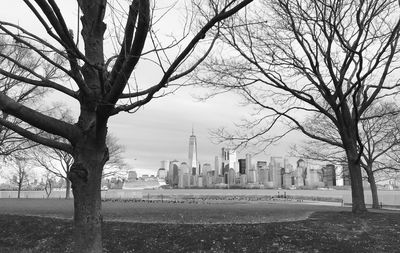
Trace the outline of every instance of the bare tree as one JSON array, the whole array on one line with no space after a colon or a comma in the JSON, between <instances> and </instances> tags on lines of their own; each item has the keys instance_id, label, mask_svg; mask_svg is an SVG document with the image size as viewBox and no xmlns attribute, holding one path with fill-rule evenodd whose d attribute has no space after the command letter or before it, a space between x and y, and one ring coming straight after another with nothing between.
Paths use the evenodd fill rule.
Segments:
<instances>
[{"instance_id":1,"label":"bare tree","mask_svg":"<svg viewBox=\"0 0 400 253\"><path fill-rule=\"evenodd\" d=\"M116 175L122 172L125 173L127 168L127 165L124 159L123 155L125 151L125 147L123 145L119 144L119 140L114 136L110 134L109 133L106 137L106 143L109 150L109 159L105 164L104 166L103 177L107 177Z\"/></svg>"},{"instance_id":2,"label":"bare tree","mask_svg":"<svg viewBox=\"0 0 400 253\"><path fill-rule=\"evenodd\" d=\"M369 108L366 113L365 119L361 119L361 136L363 148L363 151L361 159L361 165L364 169L367 175L367 179L370 185L373 200L372 207L377 209L380 208L376 183L376 177L380 174L398 170L398 169L391 165L390 160L388 155L399 149L400 145L400 120L399 109L394 105L386 103Z\"/></svg>"},{"instance_id":3,"label":"bare tree","mask_svg":"<svg viewBox=\"0 0 400 253\"><path fill-rule=\"evenodd\" d=\"M398 1L367 0L363 1L276 0L264 1L231 22L226 22L220 28L220 36L225 46L221 48L232 54L231 60L221 59L216 56L208 65L206 71L199 71L200 81L207 86L220 87L223 91L235 90L244 96L247 103L259 109L259 114L255 122L263 122L267 131L275 121L283 120L290 124L290 129L296 128L309 137L344 149L350 173L352 191L353 213L361 213L366 211L362 182L360 160L362 152L358 130L358 125L361 117L375 99L389 95L399 83L398 77L399 65L399 34L400 25ZM302 123L304 118L315 113L320 114L331 121L341 138L333 141L306 129Z\"/></svg>"},{"instance_id":4,"label":"bare tree","mask_svg":"<svg viewBox=\"0 0 400 253\"><path fill-rule=\"evenodd\" d=\"M361 118L359 125L359 131L362 148L362 153L360 161L361 165L365 172L366 178L369 182L372 196L372 207L377 209L380 208L376 183L377 176L398 170L394 165L390 158L390 154L394 155L400 146L400 131L399 127L400 121L399 109L394 103L376 103L368 108L363 118ZM293 154L302 158L342 165L346 163L346 154L343 148L331 145L327 143L316 140L310 140L304 144L293 148ZM308 120L304 125L308 130L333 141L341 138L334 125L325 118L316 117Z\"/></svg>"},{"instance_id":5,"label":"bare tree","mask_svg":"<svg viewBox=\"0 0 400 253\"><path fill-rule=\"evenodd\" d=\"M385 164L388 167L382 170L381 171L380 175L382 178L382 180L388 181L392 181L396 185L395 181L397 183L400 179L400 147L396 147L391 150L387 152L386 156L388 160ZM397 184L397 188L399 188L398 186Z\"/></svg>"},{"instance_id":6,"label":"bare tree","mask_svg":"<svg viewBox=\"0 0 400 253\"><path fill-rule=\"evenodd\" d=\"M25 157L19 156L15 156L15 157L12 162L8 163L12 166L10 166L10 170L11 170L9 175L10 183L13 185L17 186L17 198L19 199L21 195L21 191L23 187L27 185L29 182L29 178L31 169L27 166L27 160Z\"/></svg>"},{"instance_id":7,"label":"bare tree","mask_svg":"<svg viewBox=\"0 0 400 253\"><path fill-rule=\"evenodd\" d=\"M32 126L45 132L65 139L65 141L58 141L45 135L37 135L20 127L12 122L4 120L0 122L4 126L35 142L70 153L75 160L67 176L71 180L74 197L74 252L102 252L101 227L102 221L100 188L104 165L109 158L109 151L106 144L107 128L109 118L121 112L134 112L152 100L159 91L176 81L190 74L207 56L209 50L200 56L193 53L212 46L213 36L209 40L207 36L208 31L225 19L230 17L250 3L253 0L219 0L194 3L194 12L188 12L192 17L184 26L182 39L173 39L167 46L161 42L165 27L160 31L157 26L168 13L156 13L165 9L158 9L147 0L117 1L96 0L88 1L77 0L80 21L75 33L67 23L62 10L54 0L39 0L35 1L23 0L26 5L36 17L47 33L47 37L25 29L19 25L0 20L0 31L28 49L69 77L72 83L49 79L41 72L29 69L30 77L15 75L4 69L0 70L1 75L23 82L34 87L45 87L77 101L80 113L78 121L73 124L55 118L23 105L4 94L0 94L0 108L4 113L12 115ZM139 63L146 61L155 62L160 76L155 82L131 79L140 73ZM108 57L105 48L106 43L114 45L117 53ZM200 17L200 22L194 22L196 13L205 13L212 18ZM176 7L173 3L167 10L173 11ZM14 58L4 58L8 61L18 63ZM198 44L201 40L206 41L201 48ZM188 25L199 24L199 29ZM196 11L196 5L201 8L201 12ZM62 57L62 62L55 61ZM48 55L43 52L53 52Z\"/></svg>"},{"instance_id":8,"label":"bare tree","mask_svg":"<svg viewBox=\"0 0 400 253\"><path fill-rule=\"evenodd\" d=\"M57 149L47 148L42 146L38 146L33 152L33 162L46 170L45 175L54 175L55 177L64 179L66 183L66 191L65 198L68 199L70 198L71 184L67 176L73 164L73 160L72 156L68 153Z\"/></svg>"},{"instance_id":9,"label":"bare tree","mask_svg":"<svg viewBox=\"0 0 400 253\"><path fill-rule=\"evenodd\" d=\"M46 171L45 176L45 182L44 189L46 193L47 198L49 198L51 194L53 189L53 185L55 181L55 176L52 172L48 171Z\"/></svg>"}]
</instances>

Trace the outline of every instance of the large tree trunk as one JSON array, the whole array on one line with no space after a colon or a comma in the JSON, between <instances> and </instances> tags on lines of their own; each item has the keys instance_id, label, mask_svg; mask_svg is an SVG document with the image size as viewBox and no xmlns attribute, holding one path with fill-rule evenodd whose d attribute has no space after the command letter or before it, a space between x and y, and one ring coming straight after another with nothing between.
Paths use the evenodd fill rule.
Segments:
<instances>
[{"instance_id":1,"label":"large tree trunk","mask_svg":"<svg viewBox=\"0 0 400 253\"><path fill-rule=\"evenodd\" d=\"M370 187L372 198L372 208L376 209L380 209L378 194L377 188L375 180L373 171L371 170L372 171L367 171L368 179L369 185L370 183Z\"/></svg>"},{"instance_id":2,"label":"large tree trunk","mask_svg":"<svg viewBox=\"0 0 400 253\"><path fill-rule=\"evenodd\" d=\"M71 185L71 183L69 179L67 177L66 179L66 192L65 199L70 199Z\"/></svg>"},{"instance_id":3,"label":"large tree trunk","mask_svg":"<svg viewBox=\"0 0 400 253\"><path fill-rule=\"evenodd\" d=\"M102 243L101 228L102 224L101 205L101 180L103 167L108 158L108 152L105 143L105 137L96 133L93 138L87 137L90 139L78 144L75 152L74 163L69 174L69 178L72 183L72 188L74 196L74 224L75 228L74 235L74 252L85 253L97 253L102 252Z\"/></svg>"},{"instance_id":4,"label":"large tree trunk","mask_svg":"<svg viewBox=\"0 0 400 253\"><path fill-rule=\"evenodd\" d=\"M362 178L360 156L357 138L358 135L357 130L357 124L355 123L351 113L346 103L343 103L341 113L338 112L338 118L341 119L338 128L346 155L347 159L350 178L351 185L352 199L352 213L358 214L367 212L365 204L364 191L363 187Z\"/></svg>"},{"instance_id":5,"label":"large tree trunk","mask_svg":"<svg viewBox=\"0 0 400 253\"><path fill-rule=\"evenodd\" d=\"M348 148L350 149L346 150L348 162L349 172L351 181L352 201L352 212L357 214L366 212L367 210L365 205L364 192L362 181L362 177L360 161L359 162L357 150L353 148Z\"/></svg>"},{"instance_id":6,"label":"large tree trunk","mask_svg":"<svg viewBox=\"0 0 400 253\"><path fill-rule=\"evenodd\" d=\"M95 253L102 252L102 247L101 228L102 224L101 205L101 198L98 183L94 180L90 179L85 182L84 180L75 180L73 185L74 201L74 227L75 225L74 238L74 252L83 252L81 253L91 252ZM77 165L77 167L81 167L83 165Z\"/></svg>"}]
</instances>

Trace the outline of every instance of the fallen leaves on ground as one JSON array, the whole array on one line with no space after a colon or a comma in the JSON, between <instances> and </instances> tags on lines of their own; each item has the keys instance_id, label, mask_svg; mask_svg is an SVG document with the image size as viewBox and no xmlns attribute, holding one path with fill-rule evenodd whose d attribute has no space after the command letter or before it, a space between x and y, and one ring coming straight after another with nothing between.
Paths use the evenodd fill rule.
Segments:
<instances>
[{"instance_id":1,"label":"fallen leaves on ground","mask_svg":"<svg viewBox=\"0 0 400 253\"><path fill-rule=\"evenodd\" d=\"M103 229L103 244L105 252L227 252L386 252L398 252L400 247L400 215L396 213L369 213L361 215L354 215L349 212L315 212L307 220L288 222L277 222L260 224L150 224L119 222L105 222ZM22 252L27 249L31 252L65 252L69 251L72 239L71 237L73 228L71 220L9 215L0 215L0 252Z\"/></svg>"}]
</instances>

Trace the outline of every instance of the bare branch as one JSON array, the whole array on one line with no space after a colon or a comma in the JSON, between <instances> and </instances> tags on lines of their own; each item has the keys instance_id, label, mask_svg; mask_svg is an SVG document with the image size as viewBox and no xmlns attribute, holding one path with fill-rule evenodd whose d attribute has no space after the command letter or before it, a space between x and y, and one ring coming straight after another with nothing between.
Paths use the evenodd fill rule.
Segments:
<instances>
[{"instance_id":1,"label":"bare branch","mask_svg":"<svg viewBox=\"0 0 400 253\"><path fill-rule=\"evenodd\" d=\"M35 133L33 133L21 127L1 118L0 119L0 125L2 125L14 131L24 137L40 144L59 149L69 153L72 153L72 146L69 145L64 143L59 142L46 138L42 137L39 135Z\"/></svg>"},{"instance_id":2,"label":"bare branch","mask_svg":"<svg viewBox=\"0 0 400 253\"><path fill-rule=\"evenodd\" d=\"M56 119L45 115L35 110L29 108L14 101L5 94L0 94L0 108L3 112L11 114L16 117L21 119L26 122L35 127L46 131L52 134L58 135L63 137L74 143L77 139L80 133L77 127L72 125Z\"/></svg>"}]
</instances>

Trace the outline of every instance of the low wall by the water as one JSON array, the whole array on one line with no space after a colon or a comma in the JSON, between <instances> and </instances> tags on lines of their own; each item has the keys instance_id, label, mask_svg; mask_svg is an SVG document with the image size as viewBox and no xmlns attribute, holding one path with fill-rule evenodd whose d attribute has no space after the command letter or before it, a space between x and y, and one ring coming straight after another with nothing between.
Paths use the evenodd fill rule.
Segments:
<instances>
[{"instance_id":1,"label":"low wall by the water","mask_svg":"<svg viewBox=\"0 0 400 253\"><path fill-rule=\"evenodd\" d=\"M286 195L286 197L299 197L303 196L308 197L323 198L342 199L344 204L350 204L352 203L350 190L304 190L266 189L156 189L152 190L143 190L143 197L152 196L158 196L162 194L165 196L177 196L175 197L184 196L230 196L279 196ZM378 191L379 200L383 205L394 206L400 206L400 191ZM364 191L366 205L372 205L372 200L371 193L368 189Z\"/></svg>"},{"instance_id":2,"label":"low wall by the water","mask_svg":"<svg viewBox=\"0 0 400 253\"><path fill-rule=\"evenodd\" d=\"M315 197L316 200L325 198L329 198L335 201L341 200L345 204L351 204L351 190L295 190L273 189L164 189L132 190L111 189L113 190L101 191L101 195L103 199L157 199L162 198L167 199L194 198L203 196L216 197L220 196L226 198L237 196L245 198L246 196L271 197L279 197L277 196L298 199L302 197L311 198ZM383 206L400 206L400 191L378 191L379 200ZM21 191L21 198L47 198L45 191ZM0 198L17 198L17 191L0 191ZM52 191L50 198L65 198L65 190L63 189ZM364 192L366 204L368 205L372 204L371 192L367 190ZM72 191L70 196L73 197Z\"/></svg>"},{"instance_id":3,"label":"low wall by the water","mask_svg":"<svg viewBox=\"0 0 400 253\"><path fill-rule=\"evenodd\" d=\"M103 199L125 199L138 198L142 198L142 190L128 190L112 189L114 190L101 191L101 195ZM47 195L45 191L20 191L20 198L47 198ZM17 198L19 192L15 191L0 191L0 198ZM49 198L58 198L60 199L65 198L66 193L64 188L59 190L52 191ZM73 198L73 194L71 190L70 197Z\"/></svg>"},{"instance_id":4,"label":"low wall by the water","mask_svg":"<svg viewBox=\"0 0 400 253\"><path fill-rule=\"evenodd\" d=\"M47 198L47 195L45 191L21 191L20 194L20 198ZM0 191L0 198L17 198L18 194L18 192L16 191ZM52 191L51 195L50 193L50 198L65 198L65 191L64 189L62 190ZM72 193L71 191L71 195L72 197Z\"/></svg>"}]
</instances>

